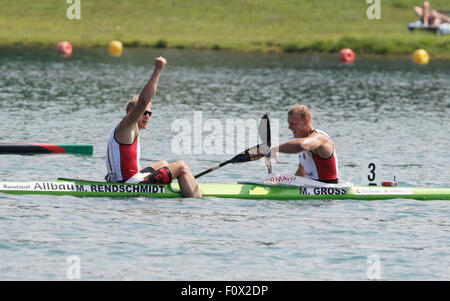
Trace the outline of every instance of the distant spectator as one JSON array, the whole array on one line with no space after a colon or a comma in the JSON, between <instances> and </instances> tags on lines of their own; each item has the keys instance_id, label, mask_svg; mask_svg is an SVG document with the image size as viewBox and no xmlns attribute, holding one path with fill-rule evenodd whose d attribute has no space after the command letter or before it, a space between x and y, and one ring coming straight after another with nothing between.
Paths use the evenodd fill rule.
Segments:
<instances>
[{"instance_id":1,"label":"distant spectator","mask_svg":"<svg viewBox=\"0 0 450 301\"><path fill-rule=\"evenodd\" d=\"M431 25L434 26L438 26L442 24L443 23L450 23L450 17L447 16L436 11L437 10L433 10L430 8L430 4L428 1L424 1L426 2L423 2L422 8L418 7L414 7L414 11L420 18L423 27L427 27Z\"/></svg>"}]
</instances>

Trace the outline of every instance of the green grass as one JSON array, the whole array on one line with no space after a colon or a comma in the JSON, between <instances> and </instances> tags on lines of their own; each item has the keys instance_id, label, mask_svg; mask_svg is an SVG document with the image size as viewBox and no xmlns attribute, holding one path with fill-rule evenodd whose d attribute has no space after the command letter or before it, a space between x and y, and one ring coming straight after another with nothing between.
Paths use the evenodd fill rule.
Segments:
<instances>
[{"instance_id":1,"label":"green grass","mask_svg":"<svg viewBox=\"0 0 450 301\"><path fill-rule=\"evenodd\" d=\"M70 4L63 0L1 0L0 5L0 45L53 45L62 40L68 40L76 47L107 46L112 39L121 40L128 47L190 48L201 49L276 52L335 52L344 47L352 48L356 53L373 54L409 54L418 48L426 48L432 55L450 56L450 35L438 36L428 33L408 33L406 29L407 24L418 19L411 10L414 5L422 5L419 0L381 0L381 20L369 20L366 16L366 11L369 6L365 0L227 0L111 0L105 1L81 0L81 20L69 20L66 16L66 11ZM450 9L449 0L431 0L432 7L439 9Z\"/></svg>"}]
</instances>

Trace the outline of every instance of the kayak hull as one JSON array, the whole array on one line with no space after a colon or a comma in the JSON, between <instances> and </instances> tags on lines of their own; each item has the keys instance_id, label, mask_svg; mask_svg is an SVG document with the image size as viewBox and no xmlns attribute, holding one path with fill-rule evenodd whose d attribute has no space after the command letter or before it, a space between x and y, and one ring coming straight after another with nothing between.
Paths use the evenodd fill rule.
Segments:
<instances>
[{"instance_id":1,"label":"kayak hull","mask_svg":"<svg viewBox=\"0 0 450 301\"><path fill-rule=\"evenodd\" d=\"M427 188L405 187L362 187L354 186L349 188L333 187L300 187L267 185L243 183L244 184L199 184L203 197L231 198L242 199L302 200L307 199L335 200L342 199L367 200L404 199L429 200L450 200L450 188ZM55 181L15 182L0 182L0 193L15 194L69 195L79 197L133 197L168 198L182 198L177 184L156 185L113 183L66 179L59 179Z\"/></svg>"},{"instance_id":2,"label":"kayak hull","mask_svg":"<svg viewBox=\"0 0 450 301\"><path fill-rule=\"evenodd\" d=\"M58 145L42 143L13 142L0 141L0 154L57 154L66 153L70 154L93 155L93 145L85 144L60 144Z\"/></svg>"}]
</instances>

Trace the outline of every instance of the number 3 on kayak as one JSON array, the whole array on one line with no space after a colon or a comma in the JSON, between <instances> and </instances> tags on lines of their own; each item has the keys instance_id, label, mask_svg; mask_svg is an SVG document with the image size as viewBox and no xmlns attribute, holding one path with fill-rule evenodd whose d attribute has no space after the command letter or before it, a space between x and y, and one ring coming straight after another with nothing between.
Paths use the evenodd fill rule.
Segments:
<instances>
[{"instance_id":1,"label":"number 3 on kayak","mask_svg":"<svg viewBox=\"0 0 450 301\"><path fill-rule=\"evenodd\" d=\"M381 186L381 165L378 161L374 160L369 160L364 162L363 166L362 175L361 185L364 186Z\"/></svg>"}]
</instances>

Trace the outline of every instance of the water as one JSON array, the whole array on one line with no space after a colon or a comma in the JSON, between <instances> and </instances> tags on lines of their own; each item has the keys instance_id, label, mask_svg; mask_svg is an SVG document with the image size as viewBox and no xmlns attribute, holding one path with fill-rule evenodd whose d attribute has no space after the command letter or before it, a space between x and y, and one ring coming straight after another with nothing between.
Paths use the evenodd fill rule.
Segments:
<instances>
[{"instance_id":1,"label":"water","mask_svg":"<svg viewBox=\"0 0 450 301\"><path fill-rule=\"evenodd\" d=\"M70 177L101 180L105 173L105 148L110 132L124 114L125 101L141 89L152 72L154 56L163 55L169 61L161 77L157 95L153 101L153 114L149 129L142 133L142 166L160 160L186 160L194 174L232 157L224 147L222 153L214 153L202 142L191 141L190 153L177 154L172 144L174 120L184 119L201 132L202 126L193 116L201 112L203 125L215 118L224 125L227 119L257 120L265 113L269 113L274 132L279 132L280 143L292 138L286 122L286 112L294 104L303 103L312 107L314 126L325 131L335 139L340 165L340 179L359 183L362 162L371 159L379 160L384 179L391 180L394 174L401 183L424 186L450 186L449 160L450 156L450 60L432 60L428 66L414 66L408 58L365 57L350 66L340 65L332 55L290 55L163 50L126 50L121 58L109 57L104 49L76 50L70 60L59 59L51 49L0 48L0 140L59 143L94 144L94 155L90 157L72 155L0 156L0 180L50 180L59 177ZM339 201L274 201L203 199L90 198L0 195L0 280L67 280L73 263L68 256L79 256L82 280L365 280L376 277L385 280L450 280L450 211L447 201L423 202L403 199L368 202L347 200ZM258 161L224 167L202 178L202 183L233 183L242 179L256 179L267 171ZM296 156L283 155L273 171L287 173L295 171L297 162ZM230 136L223 126L223 143ZM204 129L203 138L211 133Z\"/></svg>"}]
</instances>

